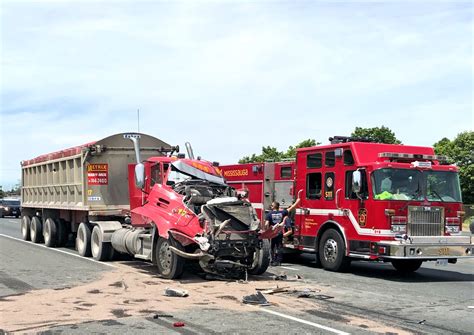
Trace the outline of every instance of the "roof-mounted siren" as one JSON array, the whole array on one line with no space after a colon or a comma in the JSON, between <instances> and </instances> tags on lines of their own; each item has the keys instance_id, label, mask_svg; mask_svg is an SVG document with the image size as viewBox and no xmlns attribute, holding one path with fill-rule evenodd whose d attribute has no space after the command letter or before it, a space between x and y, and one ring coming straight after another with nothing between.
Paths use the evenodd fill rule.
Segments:
<instances>
[{"instance_id":1,"label":"roof-mounted siren","mask_svg":"<svg viewBox=\"0 0 474 335\"><path fill-rule=\"evenodd\" d=\"M351 142L376 142L368 138L361 137L357 137L339 136L335 136L333 137L329 137L329 140L331 144L335 144Z\"/></svg>"},{"instance_id":2,"label":"roof-mounted siren","mask_svg":"<svg viewBox=\"0 0 474 335\"><path fill-rule=\"evenodd\" d=\"M188 158L192 160L194 160L195 159L192 147L190 143L191 142L186 142L185 144L188 155Z\"/></svg>"},{"instance_id":3,"label":"roof-mounted siren","mask_svg":"<svg viewBox=\"0 0 474 335\"><path fill-rule=\"evenodd\" d=\"M429 161L437 161L441 164L446 164L448 160L448 156L437 155L415 154L403 153L399 153L383 152L378 154L378 158L387 158L391 161L416 161L420 160ZM422 165L420 161L418 167L423 167L423 163Z\"/></svg>"}]
</instances>

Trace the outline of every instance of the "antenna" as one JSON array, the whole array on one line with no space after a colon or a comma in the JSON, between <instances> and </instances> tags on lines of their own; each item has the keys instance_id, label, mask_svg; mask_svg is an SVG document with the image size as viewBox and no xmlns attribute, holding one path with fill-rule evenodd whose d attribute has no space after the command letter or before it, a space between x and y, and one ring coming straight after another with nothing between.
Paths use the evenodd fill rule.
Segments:
<instances>
[{"instance_id":1,"label":"antenna","mask_svg":"<svg viewBox=\"0 0 474 335\"><path fill-rule=\"evenodd\" d=\"M137 132L140 133L140 112L138 108L137 111Z\"/></svg>"}]
</instances>

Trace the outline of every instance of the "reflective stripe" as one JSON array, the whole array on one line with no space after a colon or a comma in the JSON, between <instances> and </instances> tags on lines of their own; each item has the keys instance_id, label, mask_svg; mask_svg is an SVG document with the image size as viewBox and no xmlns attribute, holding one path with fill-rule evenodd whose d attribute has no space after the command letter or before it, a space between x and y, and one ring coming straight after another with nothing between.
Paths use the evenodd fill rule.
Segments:
<instances>
[{"instance_id":1,"label":"reflective stripe","mask_svg":"<svg viewBox=\"0 0 474 335\"><path fill-rule=\"evenodd\" d=\"M259 209L264 209L264 205L261 203L252 203L250 204L254 207L252 208Z\"/></svg>"},{"instance_id":2,"label":"reflective stripe","mask_svg":"<svg viewBox=\"0 0 474 335\"><path fill-rule=\"evenodd\" d=\"M396 234L387 229L377 229L361 228L358 223L352 212L348 209L344 210L332 209L308 209L310 215L327 215L331 214L335 216L342 217L347 216L355 229L359 235L367 235L388 236L392 237ZM296 215L305 215L305 210L300 208L296 210Z\"/></svg>"}]
</instances>

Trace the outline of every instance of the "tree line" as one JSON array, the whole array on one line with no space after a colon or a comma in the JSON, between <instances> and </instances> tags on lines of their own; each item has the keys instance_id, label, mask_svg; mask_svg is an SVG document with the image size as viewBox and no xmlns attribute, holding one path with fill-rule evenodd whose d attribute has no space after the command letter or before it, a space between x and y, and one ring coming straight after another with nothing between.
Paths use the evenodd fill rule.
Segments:
<instances>
[{"instance_id":1,"label":"tree line","mask_svg":"<svg viewBox=\"0 0 474 335\"><path fill-rule=\"evenodd\" d=\"M474 131L466 131L458 134L455 138L451 140L445 137L433 144L435 154L448 156L448 163L453 164L459 167L459 175L463 200L464 203L474 203ZM261 153L242 157L238 163L249 163L271 161L280 161L288 159L294 159L296 156L296 149L301 148L309 147L322 144L313 139L307 139L302 141L294 146L289 146L286 151L279 151L276 147L268 146L264 146ZM402 144L393 131L387 127L382 126L380 127L366 128L358 127L351 133L351 137L360 138L379 143L394 144Z\"/></svg>"}]
</instances>

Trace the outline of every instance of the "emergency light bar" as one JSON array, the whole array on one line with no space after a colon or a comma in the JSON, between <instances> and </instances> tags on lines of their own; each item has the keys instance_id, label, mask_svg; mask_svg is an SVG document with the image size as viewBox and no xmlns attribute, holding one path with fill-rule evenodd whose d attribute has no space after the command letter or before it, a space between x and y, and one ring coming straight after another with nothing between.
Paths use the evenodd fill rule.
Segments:
<instances>
[{"instance_id":1,"label":"emergency light bar","mask_svg":"<svg viewBox=\"0 0 474 335\"><path fill-rule=\"evenodd\" d=\"M447 161L447 157L446 156L438 155L433 155L415 154L401 153L381 152L383 153L379 153L378 157L383 158L407 159L417 159L432 160L443 161Z\"/></svg>"}]
</instances>

